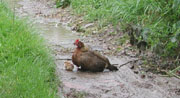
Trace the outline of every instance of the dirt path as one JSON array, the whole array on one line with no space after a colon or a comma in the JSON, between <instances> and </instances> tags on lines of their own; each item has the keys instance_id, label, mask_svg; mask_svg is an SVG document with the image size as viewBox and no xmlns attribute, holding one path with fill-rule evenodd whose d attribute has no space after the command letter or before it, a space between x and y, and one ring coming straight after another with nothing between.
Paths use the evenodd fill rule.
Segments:
<instances>
[{"instance_id":1,"label":"dirt path","mask_svg":"<svg viewBox=\"0 0 180 98\"><path fill-rule=\"evenodd\" d=\"M31 21L32 19L39 30L42 36L47 40L47 44L53 49L53 55L55 56L57 68L56 70L59 77L62 83L59 89L59 95L63 98L103 98L180 98L180 80L174 78L160 77L159 75L155 75L151 73L146 73L144 78L142 78L140 72L138 75L138 71L129 68L133 65L130 63L122 67L116 72L112 72L106 71L99 73L79 72L75 70L73 72L69 72L65 71L64 66L64 60L57 60L60 59L67 58L71 58L72 52L74 48L73 43L75 39L79 38L85 42L89 45L91 45L93 49L97 50L105 54L110 51L106 43L103 43L94 38L91 39L79 36L79 34L71 31L68 27L62 26L59 17L61 13L58 9L55 8L52 2L47 2L44 0L18 0L16 7L16 11L18 15L24 17L29 16ZM127 56L122 55L120 56L106 55L110 60L111 63L118 64L118 66L132 60L136 59L138 58L131 58ZM95 39L96 43L93 43ZM107 50L104 52L102 51Z\"/></svg>"}]
</instances>

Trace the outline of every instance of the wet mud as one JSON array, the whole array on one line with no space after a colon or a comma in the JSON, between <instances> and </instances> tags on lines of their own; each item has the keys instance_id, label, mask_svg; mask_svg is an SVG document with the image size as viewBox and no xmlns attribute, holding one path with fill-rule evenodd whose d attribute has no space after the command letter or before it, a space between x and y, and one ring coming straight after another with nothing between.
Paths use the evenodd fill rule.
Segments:
<instances>
[{"instance_id":1,"label":"wet mud","mask_svg":"<svg viewBox=\"0 0 180 98\"><path fill-rule=\"evenodd\" d=\"M110 50L107 44L97 40L97 39L89 37L84 37L80 36L80 34L76 32L72 32L67 26L62 24L59 18L61 11L55 8L55 6L53 2L45 0L17 0L14 2L16 9L16 14L21 17L28 17L38 29L40 33L46 40L48 45L52 49L55 60L56 66L56 72L61 82L61 84L58 91L58 95L62 98L180 98L180 80L173 77L169 78L170 77L163 77L160 75L149 73L151 72L144 73L133 67L133 61L137 61L138 58L134 58L124 55L114 55L110 54ZM89 45L95 50L100 52L110 59L111 64L118 64L119 71L115 72L111 72L107 70L103 72L96 73L86 72L80 72L76 70L76 68L72 71L66 71L64 67L64 62L68 60L71 61L72 52L76 48L73 45L74 40L78 38L85 42L85 44ZM126 64L122 66L122 64Z\"/></svg>"}]
</instances>

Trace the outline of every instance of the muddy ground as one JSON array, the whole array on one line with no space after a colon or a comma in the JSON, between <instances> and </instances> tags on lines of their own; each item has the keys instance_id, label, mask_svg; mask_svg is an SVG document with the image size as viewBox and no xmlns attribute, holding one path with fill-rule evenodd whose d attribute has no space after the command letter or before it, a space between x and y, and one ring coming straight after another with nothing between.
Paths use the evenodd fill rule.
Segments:
<instances>
[{"instance_id":1,"label":"muddy ground","mask_svg":"<svg viewBox=\"0 0 180 98\"><path fill-rule=\"evenodd\" d=\"M180 98L180 82L177 78L171 77L172 78L166 77L162 77L161 75L153 74L149 72L142 72L141 69L135 67L139 66L133 62L139 62L136 60L140 59L133 56L125 55L125 50L118 51L114 52L113 50L116 50L117 47L112 43L108 41L111 37L107 37L103 38L99 37L96 37L92 35L86 36L82 36L82 34L70 30L75 27L68 27L68 21L75 19L68 13L70 8L66 8L69 10L56 9L54 3L44 0L14 0L17 2L11 2L11 6L15 4L16 14L21 17L29 17L29 20L33 21L33 23L39 31L42 36L47 40L47 45L50 46L53 51L54 58L56 59L55 62L57 66L56 68L56 72L61 82L61 86L60 86L58 91L58 95L63 98ZM68 61L65 59L71 59L72 53L75 48L73 45L74 40L78 38L85 42L85 44L90 45L93 49L98 51L105 55L109 58L112 64L118 64L119 71L115 72L111 72L107 70L103 72L96 73L84 72L80 72L75 69L73 72L66 71L64 68L64 61ZM133 55L133 53L129 53ZM122 64L126 64L122 66Z\"/></svg>"}]
</instances>

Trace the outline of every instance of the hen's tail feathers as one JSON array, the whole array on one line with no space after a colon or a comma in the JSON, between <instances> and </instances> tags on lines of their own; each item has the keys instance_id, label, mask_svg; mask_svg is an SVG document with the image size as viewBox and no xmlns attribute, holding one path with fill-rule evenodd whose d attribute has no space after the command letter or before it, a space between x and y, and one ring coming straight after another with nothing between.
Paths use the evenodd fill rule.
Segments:
<instances>
[{"instance_id":1,"label":"hen's tail feathers","mask_svg":"<svg viewBox=\"0 0 180 98\"><path fill-rule=\"evenodd\" d=\"M116 66L112 65L108 66L107 69L109 69L111 71L118 71L118 68Z\"/></svg>"}]
</instances>

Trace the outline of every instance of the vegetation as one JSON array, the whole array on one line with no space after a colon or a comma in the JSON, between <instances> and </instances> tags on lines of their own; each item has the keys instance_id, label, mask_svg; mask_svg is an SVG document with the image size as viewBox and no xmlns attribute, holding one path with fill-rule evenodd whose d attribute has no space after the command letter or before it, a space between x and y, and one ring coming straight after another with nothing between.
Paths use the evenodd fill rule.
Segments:
<instances>
[{"instance_id":1,"label":"vegetation","mask_svg":"<svg viewBox=\"0 0 180 98\"><path fill-rule=\"evenodd\" d=\"M130 33L134 33L135 37L138 41L138 42L143 41L147 42L148 43L148 47L151 47L152 51L162 57L169 57L177 60L178 62L176 65L180 65L178 60L180 57L180 0L71 0L71 6L72 8L75 13L83 15L85 19L86 19L90 22L96 22L98 23L100 28L104 27L110 24L116 27L119 26L123 31L127 31L128 33L130 29L134 30Z\"/></svg>"},{"instance_id":2,"label":"vegetation","mask_svg":"<svg viewBox=\"0 0 180 98\"><path fill-rule=\"evenodd\" d=\"M98 21L99 25L103 27L107 25L108 24L112 24L115 26L119 23L123 26L127 27L127 24L139 26L142 29L138 37L142 40L144 40L148 42L153 47L160 46L162 46L157 48L163 48L163 51L159 52L162 56L175 56L177 57L180 53L179 47L180 35L180 5L180 1L178 0L125 0L89 0L83 1L85 0L72 0L71 3L72 8L78 13L84 13L86 19L90 21Z\"/></svg>"},{"instance_id":3,"label":"vegetation","mask_svg":"<svg viewBox=\"0 0 180 98\"><path fill-rule=\"evenodd\" d=\"M66 7L70 5L70 0L56 0L56 6L59 7L65 8Z\"/></svg>"},{"instance_id":4,"label":"vegetation","mask_svg":"<svg viewBox=\"0 0 180 98\"><path fill-rule=\"evenodd\" d=\"M33 30L31 26L24 22L25 20L19 18L14 16L14 14L6 7L4 3L1 2L0 5L0 59L0 94L1 98L54 98L56 97L57 87L57 82L55 78L55 72L53 60L49 53L48 54L49 50L46 47L43 41L37 33Z\"/></svg>"}]
</instances>

